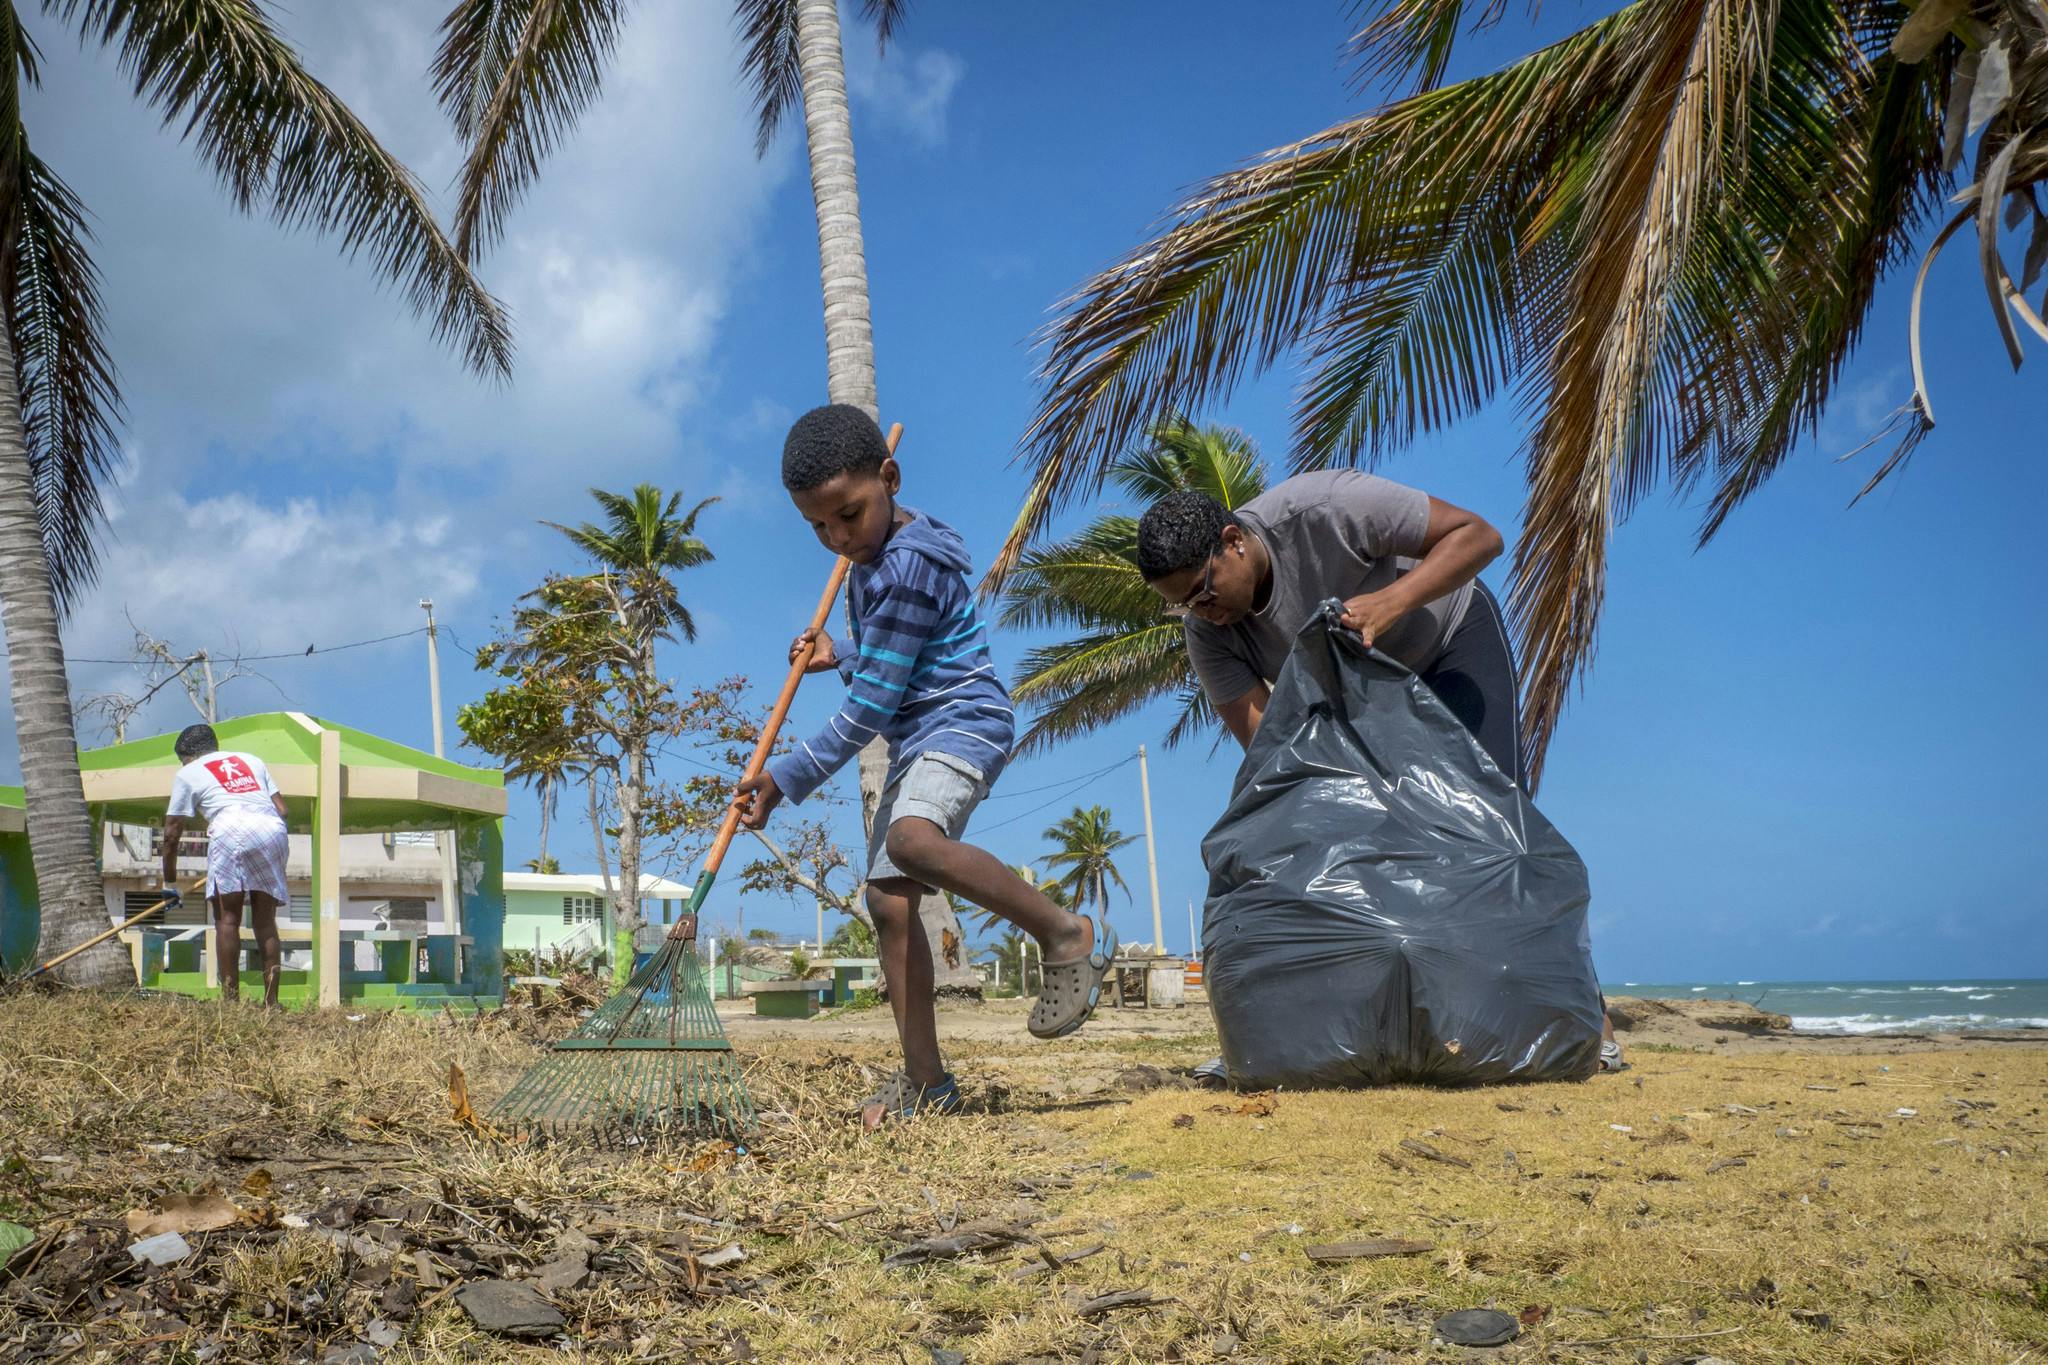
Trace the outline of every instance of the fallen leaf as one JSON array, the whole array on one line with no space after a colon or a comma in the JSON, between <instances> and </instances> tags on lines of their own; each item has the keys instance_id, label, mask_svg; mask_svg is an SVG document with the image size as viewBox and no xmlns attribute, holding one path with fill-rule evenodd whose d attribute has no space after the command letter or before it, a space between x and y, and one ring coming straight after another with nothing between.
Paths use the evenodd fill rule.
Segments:
<instances>
[{"instance_id":1,"label":"fallen leaf","mask_svg":"<svg viewBox=\"0 0 2048 1365\"><path fill-rule=\"evenodd\" d=\"M30 1229L21 1225L5 1221L0 1221L0 1266L4 1266L16 1252L29 1245L35 1240L35 1233Z\"/></svg>"},{"instance_id":2,"label":"fallen leaf","mask_svg":"<svg viewBox=\"0 0 2048 1365\"><path fill-rule=\"evenodd\" d=\"M266 1200L270 1196L274 1181L271 1172L264 1168L258 1167L250 1172L242 1183L242 1190L253 1197Z\"/></svg>"},{"instance_id":3,"label":"fallen leaf","mask_svg":"<svg viewBox=\"0 0 2048 1365\"><path fill-rule=\"evenodd\" d=\"M130 1235L145 1240L165 1232L192 1233L211 1231L230 1226L244 1218L245 1212L225 1197L217 1186L209 1186L198 1194L168 1196L162 1202L162 1211L153 1214L141 1208L128 1211L125 1220Z\"/></svg>"},{"instance_id":4,"label":"fallen leaf","mask_svg":"<svg viewBox=\"0 0 2048 1365\"><path fill-rule=\"evenodd\" d=\"M474 1112L468 1096L465 1075L459 1064L451 1062L449 1069L448 1088L453 1121L481 1135L489 1135L494 1132L493 1128Z\"/></svg>"},{"instance_id":5,"label":"fallen leaf","mask_svg":"<svg viewBox=\"0 0 2048 1365\"><path fill-rule=\"evenodd\" d=\"M1385 1238L1341 1243L1312 1245L1305 1248L1306 1255L1313 1261L1324 1262L1424 1254L1434 1249L1434 1244L1427 1241Z\"/></svg>"},{"instance_id":6,"label":"fallen leaf","mask_svg":"<svg viewBox=\"0 0 2048 1365\"><path fill-rule=\"evenodd\" d=\"M1543 1321L1549 1315L1550 1310L1547 1306L1531 1304L1523 1307L1517 1315L1518 1320L1523 1327L1532 1327Z\"/></svg>"},{"instance_id":7,"label":"fallen leaf","mask_svg":"<svg viewBox=\"0 0 2048 1365\"><path fill-rule=\"evenodd\" d=\"M1399 1144L1402 1149L1425 1159L1468 1169L1472 1166L1467 1159L1443 1152L1432 1146L1417 1139L1405 1139Z\"/></svg>"}]
</instances>

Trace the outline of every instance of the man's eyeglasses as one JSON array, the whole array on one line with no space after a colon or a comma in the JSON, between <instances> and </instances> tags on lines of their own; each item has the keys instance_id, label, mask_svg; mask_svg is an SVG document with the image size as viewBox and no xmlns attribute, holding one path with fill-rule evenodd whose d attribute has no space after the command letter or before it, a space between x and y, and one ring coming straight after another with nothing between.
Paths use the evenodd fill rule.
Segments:
<instances>
[{"instance_id":1,"label":"man's eyeglasses","mask_svg":"<svg viewBox=\"0 0 2048 1365\"><path fill-rule=\"evenodd\" d=\"M1212 587L1212 580L1215 558L1213 553L1206 561L1200 585L1187 599L1165 606L1163 613L1167 618L1178 619L1184 618L1195 610L1213 601L1216 595Z\"/></svg>"}]
</instances>

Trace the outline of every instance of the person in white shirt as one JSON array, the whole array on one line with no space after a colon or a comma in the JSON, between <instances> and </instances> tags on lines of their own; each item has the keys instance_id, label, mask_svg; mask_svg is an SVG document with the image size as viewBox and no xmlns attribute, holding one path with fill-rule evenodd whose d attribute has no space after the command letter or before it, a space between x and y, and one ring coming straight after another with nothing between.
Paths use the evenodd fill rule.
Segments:
<instances>
[{"instance_id":1,"label":"person in white shirt","mask_svg":"<svg viewBox=\"0 0 2048 1365\"><path fill-rule=\"evenodd\" d=\"M277 909L288 900L286 870L289 846L284 802L263 762L252 754L223 750L210 725L188 726L175 740L174 751L183 764L174 780L164 829L162 879L164 899L175 905L182 899L174 884L178 845L190 818L203 819L208 835L207 895L216 928L221 998L228 1002L239 1001L242 911L247 903L261 955L265 1006L277 1006L281 955Z\"/></svg>"}]
</instances>

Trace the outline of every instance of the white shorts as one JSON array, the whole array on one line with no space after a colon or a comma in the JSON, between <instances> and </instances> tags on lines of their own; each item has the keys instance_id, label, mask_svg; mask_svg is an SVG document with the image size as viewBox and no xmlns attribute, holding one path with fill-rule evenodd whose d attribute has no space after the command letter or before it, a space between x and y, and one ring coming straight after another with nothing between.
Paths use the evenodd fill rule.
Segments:
<instances>
[{"instance_id":1,"label":"white shorts","mask_svg":"<svg viewBox=\"0 0 2048 1365\"><path fill-rule=\"evenodd\" d=\"M973 811L987 795L991 786L981 771L967 761L948 754L927 752L914 758L906 769L882 791L870 838L868 880L907 877L888 857L886 839L889 826L903 818L922 818L940 827L949 839L959 839Z\"/></svg>"},{"instance_id":2,"label":"white shorts","mask_svg":"<svg viewBox=\"0 0 2048 1365\"><path fill-rule=\"evenodd\" d=\"M208 899L231 893L261 892L283 905L289 902L286 874L289 846L288 830L282 820L253 810L247 814L227 810L208 824Z\"/></svg>"}]
</instances>

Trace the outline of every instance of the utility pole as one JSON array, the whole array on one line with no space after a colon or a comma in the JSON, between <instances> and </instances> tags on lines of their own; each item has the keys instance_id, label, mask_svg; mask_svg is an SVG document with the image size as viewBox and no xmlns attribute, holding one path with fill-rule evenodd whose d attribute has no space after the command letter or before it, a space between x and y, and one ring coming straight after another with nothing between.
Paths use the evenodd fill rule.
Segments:
<instances>
[{"instance_id":1,"label":"utility pole","mask_svg":"<svg viewBox=\"0 0 2048 1365\"><path fill-rule=\"evenodd\" d=\"M1190 938L1190 956L1199 958L1200 942L1196 932L1194 912L1191 898L1187 902L1187 908Z\"/></svg>"},{"instance_id":2,"label":"utility pole","mask_svg":"<svg viewBox=\"0 0 2048 1365\"><path fill-rule=\"evenodd\" d=\"M204 669L206 703L204 720L209 724L217 723L217 707L215 678L210 654L203 649L198 655Z\"/></svg>"},{"instance_id":3,"label":"utility pole","mask_svg":"<svg viewBox=\"0 0 2048 1365\"><path fill-rule=\"evenodd\" d=\"M433 752L437 758L445 758L440 678L437 643L438 630L434 614L434 604L430 598L421 598L419 604L426 614ZM441 889L444 921L450 933L459 936L462 932L460 907L457 898L456 836L454 831L437 831L435 836L441 864ZM457 961L462 956L458 946Z\"/></svg>"},{"instance_id":4,"label":"utility pole","mask_svg":"<svg viewBox=\"0 0 2048 1365\"><path fill-rule=\"evenodd\" d=\"M433 752L437 758L445 757L440 678L437 644L437 627L434 615L434 604L430 598L422 598L419 604L427 616L427 643L432 721Z\"/></svg>"},{"instance_id":5,"label":"utility pole","mask_svg":"<svg viewBox=\"0 0 2048 1365\"><path fill-rule=\"evenodd\" d=\"M1150 889L1153 935L1153 950L1156 955L1165 955L1160 898L1146 748L1142 744L1138 751Z\"/></svg>"}]
</instances>

